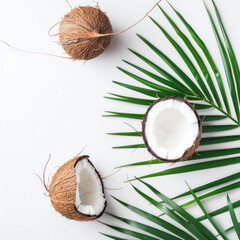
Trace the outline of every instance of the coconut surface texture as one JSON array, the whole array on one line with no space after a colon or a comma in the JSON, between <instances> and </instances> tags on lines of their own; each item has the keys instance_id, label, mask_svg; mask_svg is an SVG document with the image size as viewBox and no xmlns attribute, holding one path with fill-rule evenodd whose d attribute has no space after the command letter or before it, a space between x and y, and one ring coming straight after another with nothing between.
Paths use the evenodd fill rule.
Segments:
<instances>
[{"instance_id":1,"label":"coconut surface texture","mask_svg":"<svg viewBox=\"0 0 240 240\"><path fill-rule=\"evenodd\" d=\"M186 100L180 98L170 97L166 97L158 100L149 107L143 119L143 138L148 151L154 156L162 161L171 162L176 162L185 160L191 156L196 150L200 143L202 131L202 125L199 117L194 107Z\"/></svg>"},{"instance_id":2,"label":"coconut surface texture","mask_svg":"<svg viewBox=\"0 0 240 240\"><path fill-rule=\"evenodd\" d=\"M59 168L53 177L49 190L49 194L52 204L56 211L57 211L64 216L70 219L80 221L91 221L95 220L101 216L104 212L107 204L105 199L103 183L101 178L99 174L90 160L88 156L82 156L73 159L67 162Z\"/></svg>"},{"instance_id":3,"label":"coconut surface texture","mask_svg":"<svg viewBox=\"0 0 240 240\"><path fill-rule=\"evenodd\" d=\"M104 34L108 34L112 33L112 27L109 19L105 13L98 8L87 6L82 7L80 6L73 9L67 14L64 17L60 24L59 31L59 37L60 43L65 51L67 53L71 56L73 60L89 60L94 58L98 56L105 51L108 47L111 41L111 36L104 36Z\"/></svg>"}]
</instances>

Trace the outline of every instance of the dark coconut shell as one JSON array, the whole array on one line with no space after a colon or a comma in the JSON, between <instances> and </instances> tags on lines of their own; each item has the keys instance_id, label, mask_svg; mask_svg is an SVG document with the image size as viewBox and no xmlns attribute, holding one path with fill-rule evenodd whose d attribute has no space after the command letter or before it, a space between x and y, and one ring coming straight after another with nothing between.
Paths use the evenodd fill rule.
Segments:
<instances>
[{"instance_id":1,"label":"dark coconut shell","mask_svg":"<svg viewBox=\"0 0 240 240\"><path fill-rule=\"evenodd\" d=\"M199 147L202 135L202 123L198 114L195 108L188 102L190 101L181 98L173 97L164 97L166 98L161 98L154 102L148 109L144 116L142 124L143 139L148 151L155 157L160 160L166 162L171 162L171 163L183 161L187 159L195 153L197 148ZM183 102L191 108L191 109L194 113L197 119L199 128L198 126L199 131L197 136L191 147L185 150L184 154L179 158L177 159L170 159L172 160L162 158L157 155L151 148L147 140L145 132L146 126L148 119L148 114L151 110L154 105L162 101L165 101L170 99L176 100L182 102Z\"/></svg>"},{"instance_id":2,"label":"dark coconut shell","mask_svg":"<svg viewBox=\"0 0 240 240\"><path fill-rule=\"evenodd\" d=\"M107 203L105 200L105 205L102 211L99 215L85 215L77 211L75 206L76 188L77 184L76 180L75 167L78 162L84 159L88 159L88 161L93 167L100 179L102 186L102 191L104 194L104 189L102 180L99 174L89 159L89 156L85 156L77 157L70 160L61 166L57 171L53 177L51 183L49 190L49 194L51 202L56 211L65 217L72 220L81 221L93 221L100 217L104 212L106 208Z\"/></svg>"},{"instance_id":3,"label":"dark coconut shell","mask_svg":"<svg viewBox=\"0 0 240 240\"><path fill-rule=\"evenodd\" d=\"M111 41L111 35L105 36L103 35L112 33L112 27L109 19L105 13L98 8L87 6L82 7L80 6L73 9L67 14L64 17L60 24L59 33L59 37L60 43L67 54L71 56L73 60L89 60L94 58L98 56L105 51L108 47Z\"/></svg>"}]
</instances>

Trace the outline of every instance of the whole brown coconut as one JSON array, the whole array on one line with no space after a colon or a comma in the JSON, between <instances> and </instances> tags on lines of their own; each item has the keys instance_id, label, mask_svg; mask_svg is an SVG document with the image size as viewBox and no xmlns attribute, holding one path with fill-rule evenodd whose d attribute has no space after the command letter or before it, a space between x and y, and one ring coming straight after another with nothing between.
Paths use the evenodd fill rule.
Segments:
<instances>
[{"instance_id":1,"label":"whole brown coconut","mask_svg":"<svg viewBox=\"0 0 240 240\"><path fill-rule=\"evenodd\" d=\"M112 34L112 27L109 19L104 12L103 12L98 8L87 6L81 7L80 5L79 7L72 9L63 19L60 24L59 35L60 43L65 51L71 56L73 60L89 60L94 58L98 56L105 51L108 47L111 41L111 35L104 36L104 34Z\"/></svg>"},{"instance_id":2,"label":"whole brown coconut","mask_svg":"<svg viewBox=\"0 0 240 240\"><path fill-rule=\"evenodd\" d=\"M76 157L62 165L57 171L53 177L48 191L51 202L56 211L69 219L80 221L91 221L95 220L101 216L104 212L106 207L106 202L104 192L103 183L99 174L89 159L89 156L82 156L80 157ZM93 181L92 175L96 176L99 185L100 185L99 189L101 201L101 208L97 215L93 213L94 214L86 214L82 212L77 208L76 201L76 197L81 194L81 199L82 200L78 199L78 203L82 201L82 205L88 206L92 203L86 203L87 199L93 198L94 194L94 190L86 188L86 185L88 185L88 181L86 169L88 169L89 173L89 182ZM77 180L81 177L76 177L79 173L86 176L81 178L81 184L79 180L79 186ZM78 164L83 165L79 168L76 167ZM87 201L93 201L92 199ZM83 191L80 190L82 187ZM76 168L78 172L76 172Z\"/></svg>"}]
</instances>

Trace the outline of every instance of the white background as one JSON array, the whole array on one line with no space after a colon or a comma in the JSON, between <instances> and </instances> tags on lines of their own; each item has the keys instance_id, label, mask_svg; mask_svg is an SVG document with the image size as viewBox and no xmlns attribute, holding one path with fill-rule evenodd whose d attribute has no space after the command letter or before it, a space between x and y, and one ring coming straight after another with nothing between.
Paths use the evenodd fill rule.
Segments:
<instances>
[{"instance_id":1,"label":"white background","mask_svg":"<svg viewBox=\"0 0 240 240\"><path fill-rule=\"evenodd\" d=\"M107 136L106 132L123 131L132 131L122 122L126 121L139 129L141 122L122 119L104 118L100 116L107 110L144 113L147 108L103 99L108 91L133 96L137 95L113 84L112 79L132 84L137 84L115 68L119 65L131 69L123 64L120 59L126 59L146 67L127 50L128 46L144 54L164 68L168 69L137 37L135 33L141 33L169 55L185 70L184 64L175 51L148 18L125 34L114 37L108 50L99 57L86 63L39 55L21 53L0 43L0 147L1 151L0 184L0 239L5 240L25 239L30 240L56 239L61 240L96 240L107 239L97 232L103 232L121 236L97 222L85 223L71 221L61 216L51 206L49 197L44 196L44 188L34 173L41 175L49 154L53 154L47 170L47 176L51 176L59 166L73 157L87 144L84 154L88 154L103 177L114 172L113 167L123 164L152 159L146 150L112 150L113 146L135 143L141 139ZM56 23L70 10L65 0L40 1L22 0L0 1L0 38L21 49L63 55L63 51L57 43L58 39L49 37L47 33L49 28ZM110 194L139 207L157 214L158 212L136 194L129 185L123 182L129 177L137 176L171 167L170 165L158 166L154 165L137 168L126 168L104 181L106 188L124 188L120 190L106 190L108 201L108 211L129 218L138 218L111 199ZM186 174L151 179L147 180L168 196L173 196L187 189L184 180L194 187L238 171L239 165ZM154 5L155 1L139 0L124 0L120 1L102 0L99 7L110 17L115 32L126 28L137 21ZM207 16L201 0L170 1L191 23L202 38L206 41L220 68L222 68L220 58ZM236 0L222 0L217 2L238 58L240 58L239 39L239 16L240 2ZM225 195L207 201L208 210L213 210L226 204ZM171 34L173 31L157 8L151 13ZM227 227L231 225L229 215L218 216L222 226ZM91 1L81 1L71 0L72 5L96 5ZM176 19L178 19L164 1L161 5ZM232 201L239 199L239 192L230 192ZM100 220L110 223L111 219L105 215ZM191 207L196 217L201 212ZM240 146L237 142L228 146ZM236 130L228 133L240 133ZM231 239L237 239L234 234Z\"/></svg>"}]
</instances>

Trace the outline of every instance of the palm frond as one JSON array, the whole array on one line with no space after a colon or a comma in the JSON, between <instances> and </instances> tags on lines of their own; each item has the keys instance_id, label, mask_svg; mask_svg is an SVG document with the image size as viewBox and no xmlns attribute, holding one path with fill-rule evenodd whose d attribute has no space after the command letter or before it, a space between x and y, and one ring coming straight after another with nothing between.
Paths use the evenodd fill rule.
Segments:
<instances>
[{"instance_id":1,"label":"palm frond","mask_svg":"<svg viewBox=\"0 0 240 240\"><path fill-rule=\"evenodd\" d=\"M106 115L104 115L102 116L113 117L124 118L135 119L142 120L144 115L145 114L136 114L128 113L114 112L108 111L106 112L110 114Z\"/></svg>"},{"instance_id":2,"label":"palm frond","mask_svg":"<svg viewBox=\"0 0 240 240\"><path fill-rule=\"evenodd\" d=\"M237 189L240 187L240 181L220 188L219 188L207 193L200 196L199 195L199 200L202 200L219 194L227 192L232 190ZM192 200L187 202L181 205L181 207L186 207L191 205L195 203L197 201L194 199Z\"/></svg>"},{"instance_id":3,"label":"palm frond","mask_svg":"<svg viewBox=\"0 0 240 240\"><path fill-rule=\"evenodd\" d=\"M187 97L190 101L200 113L200 117L203 122L203 132L209 135L203 137L199 146L206 147L210 145L211 149L206 151L200 151L187 160L188 165L174 167L163 171L145 175L139 178L144 178L183 173L226 166L240 163L240 157L232 157L231 155L240 153L240 148L219 149L217 144L228 143L240 140L240 135L229 134L229 131L240 127L239 103L240 85L240 72L236 57L225 29L215 2L212 0L218 23L221 26L219 31L211 13L207 7L206 8L215 37L216 42L221 56L223 70L225 71L225 79L223 79L218 68L205 43L183 16L170 4L169 5L185 28L187 32L186 34L180 29L175 21L170 17L168 13L159 6L162 13L176 33L178 38L185 44L186 49L182 48L156 19L150 18L153 23L173 47L179 55L192 74L192 76L187 75L179 64L174 62L155 45L142 35L138 34L137 35L153 53L163 60L170 70L168 72L147 57L134 50L129 49L136 57L151 69L145 69L124 59L124 63L145 76L143 77L121 67L118 68L126 75L139 84L145 86L142 87L114 81L118 85L149 97L147 98L135 98L119 94L112 93L107 98L115 101L129 103L137 105L150 106L157 98L168 96ZM114 111L109 111L103 116L126 118L140 120L144 117L144 113L126 113ZM142 137L141 129L134 132L120 132L108 133L111 135L130 137ZM139 141L134 144L113 147L116 149L130 149L145 148L143 141ZM151 161L144 161L127 164L123 166L142 166L152 164L162 164L162 162L155 159ZM213 115L209 115L209 108L219 112ZM226 80L228 88L224 88L223 80ZM192 163L191 160L202 160L197 163ZM230 102L227 96L227 92L231 95ZM203 52L203 56L199 55L199 50ZM225 120L224 124L221 124L221 120ZM189 40L193 39L195 45ZM233 114L229 109L234 109ZM194 60L189 57L190 53ZM210 159L216 157L220 159Z\"/></svg>"},{"instance_id":4,"label":"palm frond","mask_svg":"<svg viewBox=\"0 0 240 240\"><path fill-rule=\"evenodd\" d=\"M114 197L112 197L122 205L130 210L135 213L149 221L163 228L177 236L184 239L189 240L194 240L194 239L190 234L178 227L173 224L169 223L169 222L162 219L152 214L142 210L136 207L126 203Z\"/></svg>"},{"instance_id":5,"label":"palm frond","mask_svg":"<svg viewBox=\"0 0 240 240\"><path fill-rule=\"evenodd\" d=\"M240 229L236 214L234 210L233 206L229 197L229 195L227 195L227 199L229 212L230 213L233 224L234 227L238 237L240 240Z\"/></svg>"},{"instance_id":6,"label":"palm frond","mask_svg":"<svg viewBox=\"0 0 240 240\"><path fill-rule=\"evenodd\" d=\"M168 240L177 239L192 240L196 239L201 240L217 240L217 237L204 225L200 221L208 219L217 232L224 240L228 240L226 233L234 229L238 235L239 225L234 210L235 207L240 206L235 203L232 204L228 197L228 204L224 209L220 209L214 212L208 212L205 208L193 189L189 188L189 193L193 196L196 203L204 213L203 217L197 218L193 217L189 212L151 185L139 179L138 180L157 198L157 200L133 185L132 186L137 193L150 204L149 207L154 207L166 215L166 217L171 219L175 222L171 223L167 220L162 219L162 215L159 216L158 211L154 214L141 210L141 209L113 197L120 204L143 218L141 222L110 214L111 217L122 222L131 228L131 230L127 228L119 227L107 224L105 225L118 232L128 236L133 236L138 239L164 239ZM222 214L228 210L232 217L234 226L223 231L213 219L214 216ZM124 239L122 238L115 238L110 235L104 234L104 235L113 239ZM225 181L220 181L221 185ZM153 222L155 225L151 226Z\"/></svg>"},{"instance_id":7,"label":"palm frond","mask_svg":"<svg viewBox=\"0 0 240 240\"><path fill-rule=\"evenodd\" d=\"M213 30L216 40L218 45L222 60L226 76L229 87L230 92L231 94L232 100L237 118L239 121L239 106L236 92L236 88L234 84L234 80L232 72L232 67L228 56L224 45L222 41L219 33L215 24L212 16L205 4L205 7L209 17Z\"/></svg>"},{"instance_id":8,"label":"palm frond","mask_svg":"<svg viewBox=\"0 0 240 240\"><path fill-rule=\"evenodd\" d=\"M190 190L192 195L197 203L198 205L201 209L204 214L209 221L218 233L224 240L228 240L228 239L222 231L218 226L213 220L211 216L208 213L203 205L200 200L191 188L189 187Z\"/></svg>"},{"instance_id":9,"label":"palm frond","mask_svg":"<svg viewBox=\"0 0 240 240\"><path fill-rule=\"evenodd\" d=\"M219 179L215 181L213 181L207 184L205 184L196 188L192 189L192 191L194 191L196 193L209 189L214 187L228 183L235 180L240 179L240 173L236 173L229 176ZM187 191L172 198L172 200L178 199L189 195L191 194L191 191Z\"/></svg>"},{"instance_id":10,"label":"palm frond","mask_svg":"<svg viewBox=\"0 0 240 240\"><path fill-rule=\"evenodd\" d=\"M192 38L198 46L202 51L205 56L205 57L211 68L214 75L220 91L226 109L228 114L230 114L230 110L228 101L222 79L221 74L212 57L206 45L203 41L191 26L180 13L180 12L175 9L171 4L169 4L181 21L183 23L190 34Z\"/></svg>"},{"instance_id":11,"label":"palm frond","mask_svg":"<svg viewBox=\"0 0 240 240\"><path fill-rule=\"evenodd\" d=\"M228 205L224 206L209 213L210 216L213 217L219 215L228 211L229 209L228 210ZM240 207L240 201L237 201L232 203L233 208L237 208ZM204 215L197 218L200 221L202 221L206 219L206 216Z\"/></svg>"},{"instance_id":12,"label":"palm frond","mask_svg":"<svg viewBox=\"0 0 240 240\"><path fill-rule=\"evenodd\" d=\"M172 26L175 31L185 44L195 59L199 66L203 75L205 78L208 85L212 92L214 98L219 108L222 109L222 105L219 97L212 79L210 74L203 60L191 42L187 37L179 28L164 10L159 6L160 9L166 18Z\"/></svg>"},{"instance_id":13,"label":"palm frond","mask_svg":"<svg viewBox=\"0 0 240 240\"><path fill-rule=\"evenodd\" d=\"M117 227L109 224L104 224L107 226L110 228L111 228L119 232L127 235L130 236L134 237L141 240L158 240L159 238L158 239L154 237L152 237L148 235L146 235L142 233L134 231L124 228ZM130 221L129 219L128 221Z\"/></svg>"},{"instance_id":14,"label":"palm frond","mask_svg":"<svg viewBox=\"0 0 240 240\"><path fill-rule=\"evenodd\" d=\"M212 150L204 151L200 151L194 154L193 156L186 160L186 161L190 161L197 160L206 159L216 157L228 156L229 155L238 154L240 153L240 149L238 148L231 148L227 149ZM140 166L156 164L159 164L166 163L157 159L152 159L154 160L143 161L121 166L122 167L129 167ZM137 135L141 134L136 132L135 134ZM133 148L134 148L133 144L132 147ZM120 168L119 166L118 168ZM143 148L143 145L142 146Z\"/></svg>"},{"instance_id":15,"label":"palm frond","mask_svg":"<svg viewBox=\"0 0 240 240\"><path fill-rule=\"evenodd\" d=\"M155 70L159 73L166 77L165 79L155 74L140 67L134 64L129 62L130 61L123 60L124 62L138 70L148 76L157 81L174 89L180 92L182 92L186 93L190 95L194 95L187 87L180 82L174 77L149 60L145 59L146 62Z\"/></svg>"},{"instance_id":16,"label":"palm frond","mask_svg":"<svg viewBox=\"0 0 240 240\"><path fill-rule=\"evenodd\" d=\"M110 214L108 214L114 218L119 220L131 226L135 227L148 233L152 235L157 237L161 237L164 240L169 240L174 239L178 240L181 239L173 235L160 230L156 228L154 228L148 225L144 224L141 223L133 220L131 220L117 216ZM148 239L150 239L149 237Z\"/></svg>"},{"instance_id":17,"label":"palm frond","mask_svg":"<svg viewBox=\"0 0 240 240\"><path fill-rule=\"evenodd\" d=\"M151 178L156 177L170 175L185 173L203 170L208 169L216 168L220 167L227 166L240 163L240 157L234 157L230 158L224 158L219 160L215 160L200 162L201 163L190 164L183 166L173 168L150 174L149 174L139 177L141 179Z\"/></svg>"},{"instance_id":18,"label":"palm frond","mask_svg":"<svg viewBox=\"0 0 240 240\"><path fill-rule=\"evenodd\" d=\"M116 240L129 240L125 238L121 238L107 234L101 233L99 233L109 238Z\"/></svg>"},{"instance_id":19,"label":"palm frond","mask_svg":"<svg viewBox=\"0 0 240 240\"><path fill-rule=\"evenodd\" d=\"M199 222L189 214L182 208L176 204L176 203L169 199L164 195L159 192L154 188L150 185L142 181L149 189L167 204L170 206L168 207L167 207L160 203L141 191L137 187L133 186L134 190L141 196L154 206L160 210L164 213L169 217L178 223L198 239L201 240L207 240L209 236L210 237L212 237L209 239L216 239L212 233L207 229ZM169 207L173 208L173 210L169 208Z\"/></svg>"},{"instance_id":20,"label":"palm frond","mask_svg":"<svg viewBox=\"0 0 240 240\"><path fill-rule=\"evenodd\" d=\"M173 39L162 26L158 23L152 18L150 16L150 18L157 26L162 32L176 50L179 54L191 72L196 81L204 94L207 100L213 104L213 100L201 76L192 62L188 56L185 52L176 41L173 40ZM153 50L160 56L162 56L163 55L159 53L159 51L155 50L156 48L152 45L144 38L139 35L142 40ZM185 76L187 76L186 73Z\"/></svg>"},{"instance_id":21,"label":"palm frond","mask_svg":"<svg viewBox=\"0 0 240 240\"><path fill-rule=\"evenodd\" d=\"M221 19L220 14L214 1L212 0L212 3L214 7L218 21L220 26L225 43L228 53L231 63L235 79L236 86L237 88L238 96L239 102L240 100L240 71L238 63L234 52L230 41L225 29L224 25Z\"/></svg>"},{"instance_id":22,"label":"palm frond","mask_svg":"<svg viewBox=\"0 0 240 240\"><path fill-rule=\"evenodd\" d=\"M225 231L226 233L230 232L234 230L236 230L235 226L233 226L231 227L226 229ZM238 224L240 227L240 222Z\"/></svg>"}]
</instances>

